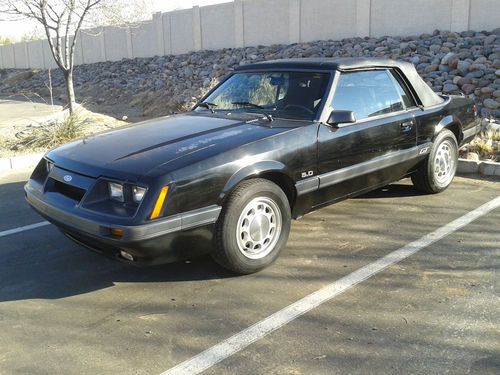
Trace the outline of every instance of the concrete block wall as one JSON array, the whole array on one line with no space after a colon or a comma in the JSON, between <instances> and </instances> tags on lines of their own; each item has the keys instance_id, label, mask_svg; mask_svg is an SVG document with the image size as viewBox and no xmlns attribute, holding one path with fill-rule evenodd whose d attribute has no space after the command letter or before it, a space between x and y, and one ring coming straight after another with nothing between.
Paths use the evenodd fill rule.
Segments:
<instances>
[{"instance_id":1,"label":"concrete block wall","mask_svg":"<svg viewBox=\"0 0 500 375\"><path fill-rule=\"evenodd\" d=\"M471 3L469 18L469 29L478 30L489 30L500 27L500 0L469 0Z\"/></svg>"},{"instance_id":2,"label":"concrete block wall","mask_svg":"<svg viewBox=\"0 0 500 375\"><path fill-rule=\"evenodd\" d=\"M132 35L129 28L115 27L106 27L104 33L104 43L106 56L106 60L111 61L118 61L124 58L132 57L132 51L129 51L129 40Z\"/></svg>"},{"instance_id":3,"label":"concrete block wall","mask_svg":"<svg viewBox=\"0 0 500 375\"><path fill-rule=\"evenodd\" d=\"M233 3L224 3L200 8L201 39L201 44L204 49L215 50L235 46L236 41L235 36L235 7Z\"/></svg>"},{"instance_id":4,"label":"concrete block wall","mask_svg":"<svg viewBox=\"0 0 500 375\"><path fill-rule=\"evenodd\" d=\"M151 21L149 22L145 22L140 24L135 27L130 29L132 52L132 57L150 57L158 54L158 44L157 40L158 36L156 30L155 23ZM126 53L126 44L121 42L121 47L122 51ZM109 34L106 32L104 35L107 37ZM122 56L122 58L128 55ZM108 57L107 60L111 60Z\"/></svg>"},{"instance_id":5,"label":"concrete block wall","mask_svg":"<svg viewBox=\"0 0 500 375\"><path fill-rule=\"evenodd\" d=\"M437 29L451 29L451 7L453 0L428 0L410 1L405 4L405 6L401 6L399 0L372 0L371 34L375 36L396 35L399 31L403 31L402 34L413 35L421 33L424 28L428 32Z\"/></svg>"},{"instance_id":6,"label":"concrete block wall","mask_svg":"<svg viewBox=\"0 0 500 375\"><path fill-rule=\"evenodd\" d=\"M16 67L23 69L29 68L28 52L27 43L19 43L13 45L14 58Z\"/></svg>"},{"instance_id":7,"label":"concrete block wall","mask_svg":"<svg viewBox=\"0 0 500 375\"><path fill-rule=\"evenodd\" d=\"M414 35L431 32L435 29L458 31L471 30L491 30L500 26L500 0L235 0L231 2L164 13L156 13L151 20L133 26L107 27L82 31L77 42L75 64L85 64L106 61L116 61L124 58L151 57L156 55L179 54L205 49L237 48L247 46L296 43L324 39L339 39L351 37L379 36L392 35L397 36ZM46 41L37 41L0 47L0 68L56 68Z\"/></svg>"},{"instance_id":8,"label":"concrete block wall","mask_svg":"<svg viewBox=\"0 0 500 375\"><path fill-rule=\"evenodd\" d=\"M300 14L300 41L305 41L335 39L340 39L355 36L368 36L369 30L365 34L357 29L357 11L356 2L363 3L358 0L348 2L341 0L333 0L326 2L322 0L309 0L306 7L303 3ZM369 6L369 1L363 4Z\"/></svg>"},{"instance_id":9,"label":"concrete block wall","mask_svg":"<svg viewBox=\"0 0 500 375\"><path fill-rule=\"evenodd\" d=\"M39 40L41 41L34 41L26 43L27 44L27 48L29 52L29 64L31 68L31 66L38 67L45 67L43 49L43 44L47 42L45 41Z\"/></svg>"},{"instance_id":10,"label":"concrete block wall","mask_svg":"<svg viewBox=\"0 0 500 375\"><path fill-rule=\"evenodd\" d=\"M249 46L260 45L285 44L289 42L289 27L290 23L288 10L289 0L274 0L272 1L264 0L243 1L243 25L244 45Z\"/></svg>"},{"instance_id":11,"label":"concrete block wall","mask_svg":"<svg viewBox=\"0 0 500 375\"><path fill-rule=\"evenodd\" d=\"M48 40L43 40L42 43L44 66L31 66L31 68L36 68L53 69L57 68L57 65L54 59L49 45L47 41Z\"/></svg>"},{"instance_id":12,"label":"concrete block wall","mask_svg":"<svg viewBox=\"0 0 500 375\"><path fill-rule=\"evenodd\" d=\"M194 31L194 12L191 10L181 10L170 13L170 36L171 54L180 54L195 50Z\"/></svg>"},{"instance_id":13,"label":"concrete block wall","mask_svg":"<svg viewBox=\"0 0 500 375\"><path fill-rule=\"evenodd\" d=\"M74 62L76 65L83 64L83 58L82 39L79 37L78 37L76 42L75 49ZM72 36L70 40L70 43L72 43L74 38L74 36Z\"/></svg>"},{"instance_id":14,"label":"concrete block wall","mask_svg":"<svg viewBox=\"0 0 500 375\"><path fill-rule=\"evenodd\" d=\"M105 36L103 28L93 28L95 29L83 30L81 33L80 37L83 54L83 64L89 64L99 62L106 61Z\"/></svg>"},{"instance_id":15,"label":"concrete block wall","mask_svg":"<svg viewBox=\"0 0 500 375\"><path fill-rule=\"evenodd\" d=\"M16 68L15 58L14 51L14 46L12 45L6 45L1 47L2 55L2 64L4 68Z\"/></svg>"}]
</instances>

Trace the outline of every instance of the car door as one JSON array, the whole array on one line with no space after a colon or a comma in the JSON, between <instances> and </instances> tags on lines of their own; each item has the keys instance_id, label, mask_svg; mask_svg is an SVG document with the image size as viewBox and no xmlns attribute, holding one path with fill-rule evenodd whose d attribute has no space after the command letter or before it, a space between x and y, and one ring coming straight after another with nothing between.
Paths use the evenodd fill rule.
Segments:
<instances>
[{"instance_id":1,"label":"car door","mask_svg":"<svg viewBox=\"0 0 500 375\"><path fill-rule=\"evenodd\" d=\"M318 198L318 204L331 202L361 191L366 191L401 178L411 167L415 156L417 136L416 111L420 111L413 102L407 90L403 88L390 69L377 69L363 71L341 72L337 78L330 110L352 110L356 117L356 122L349 124L340 124L336 126L321 124L318 131L318 169L320 182Z\"/></svg>"}]
</instances>

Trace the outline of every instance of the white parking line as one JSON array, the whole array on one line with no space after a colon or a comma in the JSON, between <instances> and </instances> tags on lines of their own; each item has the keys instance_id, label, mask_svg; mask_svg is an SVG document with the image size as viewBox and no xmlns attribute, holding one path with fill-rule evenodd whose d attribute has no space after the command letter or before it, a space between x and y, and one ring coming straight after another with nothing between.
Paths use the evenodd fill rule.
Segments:
<instances>
[{"instance_id":1,"label":"white parking line","mask_svg":"<svg viewBox=\"0 0 500 375\"><path fill-rule=\"evenodd\" d=\"M42 221L44 222L41 222L29 225L16 228L7 230L0 232L0 238L3 237L14 234L29 230L34 229L45 226L51 224L47 221Z\"/></svg>"},{"instance_id":2,"label":"white parking line","mask_svg":"<svg viewBox=\"0 0 500 375\"><path fill-rule=\"evenodd\" d=\"M170 369L160 375L188 375L199 374L227 358L247 347L253 343L278 329L354 286L375 275L392 265L399 262L463 227L500 206L500 196L413 242L346 276L309 295L260 321L244 330Z\"/></svg>"}]
</instances>

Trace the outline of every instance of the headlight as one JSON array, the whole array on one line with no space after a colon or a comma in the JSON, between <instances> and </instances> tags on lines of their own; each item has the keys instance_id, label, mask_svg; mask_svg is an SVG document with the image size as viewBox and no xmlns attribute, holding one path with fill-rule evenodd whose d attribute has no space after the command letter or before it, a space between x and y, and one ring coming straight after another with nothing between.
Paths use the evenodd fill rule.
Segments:
<instances>
[{"instance_id":1,"label":"headlight","mask_svg":"<svg viewBox=\"0 0 500 375\"><path fill-rule=\"evenodd\" d=\"M146 192L146 188L134 186L132 188L132 197L134 202L138 204L142 201Z\"/></svg>"},{"instance_id":2,"label":"headlight","mask_svg":"<svg viewBox=\"0 0 500 375\"><path fill-rule=\"evenodd\" d=\"M121 202L124 202L124 200L123 185L114 182L110 182L108 183L110 198L113 200Z\"/></svg>"}]
</instances>

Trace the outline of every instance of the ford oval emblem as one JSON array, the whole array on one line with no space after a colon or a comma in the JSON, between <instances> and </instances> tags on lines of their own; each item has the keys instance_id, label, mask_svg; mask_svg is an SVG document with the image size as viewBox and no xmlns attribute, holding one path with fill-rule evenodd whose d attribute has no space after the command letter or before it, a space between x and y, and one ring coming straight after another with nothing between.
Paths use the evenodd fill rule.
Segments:
<instances>
[{"instance_id":1,"label":"ford oval emblem","mask_svg":"<svg viewBox=\"0 0 500 375\"><path fill-rule=\"evenodd\" d=\"M72 181L72 176L70 175L65 175L63 178L65 182L69 182Z\"/></svg>"}]
</instances>

